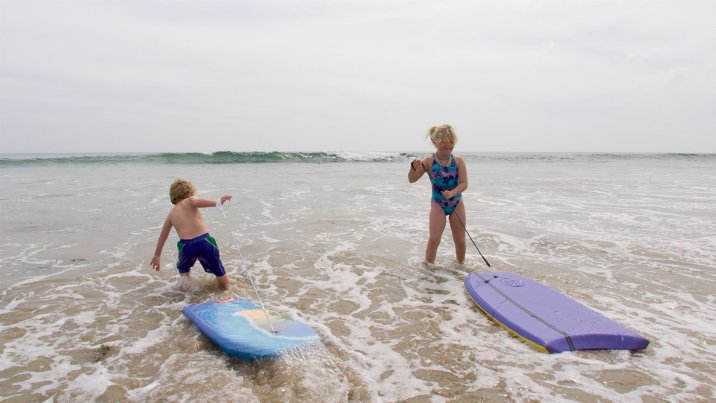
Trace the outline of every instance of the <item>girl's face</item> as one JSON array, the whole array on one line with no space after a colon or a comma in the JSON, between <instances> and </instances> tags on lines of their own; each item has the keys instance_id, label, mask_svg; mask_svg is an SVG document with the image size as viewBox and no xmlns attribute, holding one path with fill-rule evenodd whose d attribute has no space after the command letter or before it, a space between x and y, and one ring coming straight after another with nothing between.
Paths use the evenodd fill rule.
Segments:
<instances>
[{"instance_id":1,"label":"girl's face","mask_svg":"<svg viewBox=\"0 0 716 403\"><path fill-rule=\"evenodd\" d=\"M438 143L433 142L435 143L433 143L436 148L437 152L442 155L446 155L451 154L454 148L454 144L440 142Z\"/></svg>"}]
</instances>

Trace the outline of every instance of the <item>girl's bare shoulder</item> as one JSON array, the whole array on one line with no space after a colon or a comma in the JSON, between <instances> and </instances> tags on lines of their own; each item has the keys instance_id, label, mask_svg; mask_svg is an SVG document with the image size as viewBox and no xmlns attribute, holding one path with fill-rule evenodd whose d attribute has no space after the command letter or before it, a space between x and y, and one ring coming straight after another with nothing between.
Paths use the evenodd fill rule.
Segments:
<instances>
[{"instance_id":1,"label":"girl's bare shoulder","mask_svg":"<svg viewBox=\"0 0 716 403\"><path fill-rule=\"evenodd\" d=\"M467 167L464 158L458 155L454 155L455 160L457 165L459 169L460 168L466 169Z\"/></svg>"},{"instance_id":2,"label":"girl's bare shoulder","mask_svg":"<svg viewBox=\"0 0 716 403\"><path fill-rule=\"evenodd\" d=\"M427 156L422 159L424 169L429 173L432 171L432 165L434 161L434 156L435 155L431 154Z\"/></svg>"}]
</instances>

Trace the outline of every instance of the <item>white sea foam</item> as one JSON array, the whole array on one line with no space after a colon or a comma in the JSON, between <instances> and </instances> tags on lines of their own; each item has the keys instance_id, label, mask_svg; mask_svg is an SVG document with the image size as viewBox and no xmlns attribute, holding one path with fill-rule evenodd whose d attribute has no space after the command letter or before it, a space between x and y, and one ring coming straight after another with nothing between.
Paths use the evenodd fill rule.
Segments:
<instances>
[{"instance_id":1,"label":"white sea foam","mask_svg":"<svg viewBox=\"0 0 716 403\"><path fill-rule=\"evenodd\" d=\"M403 159L399 153L377 152L352 152L342 151L335 153L341 158L350 161L390 161L394 160Z\"/></svg>"}]
</instances>

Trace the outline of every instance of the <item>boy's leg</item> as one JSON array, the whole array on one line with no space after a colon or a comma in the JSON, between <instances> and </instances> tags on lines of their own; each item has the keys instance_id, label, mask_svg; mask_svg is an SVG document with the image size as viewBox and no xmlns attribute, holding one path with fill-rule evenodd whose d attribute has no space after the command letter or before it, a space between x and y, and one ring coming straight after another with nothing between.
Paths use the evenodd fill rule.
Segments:
<instances>
[{"instance_id":1,"label":"boy's leg","mask_svg":"<svg viewBox=\"0 0 716 403\"><path fill-rule=\"evenodd\" d=\"M425 260L430 263L434 263L437 251L446 223L446 217L442 209L435 203L431 201L431 209L429 215L429 237L425 253Z\"/></svg>"},{"instance_id":2,"label":"boy's leg","mask_svg":"<svg viewBox=\"0 0 716 403\"><path fill-rule=\"evenodd\" d=\"M202 257L198 259L207 273L211 273L215 275L219 286L225 289L228 288L229 283L229 279L220 257L220 253L215 239L210 236L206 237L207 242L203 243Z\"/></svg>"},{"instance_id":3,"label":"boy's leg","mask_svg":"<svg viewBox=\"0 0 716 403\"><path fill-rule=\"evenodd\" d=\"M222 275L224 276L218 276L216 277L218 285L222 288L226 289L229 285L229 278L227 274Z\"/></svg>"},{"instance_id":4,"label":"boy's leg","mask_svg":"<svg viewBox=\"0 0 716 403\"><path fill-rule=\"evenodd\" d=\"M178 255L177 268L180 275L180 286L183 291L191 291L190 271L197 259L194 253L194 248L192 244L184 241L179 241L181 242L177 245L179 250Z\"/></svg>"},{"instance_id":5,"label":"boy's leg","mask_svg":"<svg viewBox=\"0 0 716 403\"><path fill-rule=\"evenodd\" d=\"M465 229L462 224L467 225L466 220L466 214L465 207L461 201L456 207L452 214L449 217L450 225L453 238L455 244L456 258L460 264L465 261L466 247L466 242Z\"/></svg>"},{"instance_id":6,"label":"boy's leg","mask_svg":"<svg viewBox=\"0 0 716 403\"><path fill-rule=\"evenodd\" d=\"M182 290L187 291L189 291L191 288L190 272L186 272L184 273L180 273L180 282Z\"/></svg>"}]
</instances>

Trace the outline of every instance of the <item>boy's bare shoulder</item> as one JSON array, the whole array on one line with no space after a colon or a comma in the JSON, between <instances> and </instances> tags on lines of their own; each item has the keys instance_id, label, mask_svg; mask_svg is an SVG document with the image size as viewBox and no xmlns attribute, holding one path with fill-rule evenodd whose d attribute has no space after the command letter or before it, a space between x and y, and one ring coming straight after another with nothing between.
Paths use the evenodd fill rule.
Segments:
<instances>
[{"instance_id":1,"label":"boy's bare shoulder","mask_svg":"<svg viewBox=\"0 0 716 403\"><path fill-rule=\"evenodd\" d=\"M169 211L169 212L167 215L166 220L171 222L172 221L174 216L177 214L178 210L178 205L174 205Z\"/></svg>"},{"instance_id":2,"label":"boy's bare shoulder","mask_svg":"<svg viewBox=\"0 0 716 403\"><path fill-rule=\"evenodd\" d=\"M181 200L176 203L175 208L177 208L177 207L181 209L185 208L188 206L193 207L195 203L196 197L197 196L190 196Z\"/></svg>"},{"instance_id":3,"label":"boy's bare shoulder","mask_svg":"<svg viewBox=\"0 0 716 403\"><path fill-rule=\"evenodd\" d=\"M192 208L191 202L187 198L179 201L173 206L168 215L167 220L174 220L177 216L181 215L186 214L187 210Z\"/></svg>"}]
</instances>

